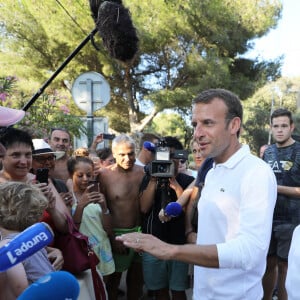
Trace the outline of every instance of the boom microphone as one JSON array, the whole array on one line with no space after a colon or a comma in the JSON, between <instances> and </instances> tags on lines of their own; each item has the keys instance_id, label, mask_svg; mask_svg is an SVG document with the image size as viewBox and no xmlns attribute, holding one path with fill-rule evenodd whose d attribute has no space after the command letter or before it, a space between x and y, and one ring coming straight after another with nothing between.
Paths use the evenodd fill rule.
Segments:
<instances>
[{"instance_id":1,"label":"boom microphone","mask_svg":"<svg viewBox=\"0 0 300 300\"><path fill-rule=\"evenodd\" d=\"M89 3L90 3L90 7L92 14L92 16L96 24L98 17L98 12L100 7L103 2L105 2L105 0L104 1L102 0L90 0ZM112 2L122 5L122 0L110 0L108 1Z\"/></svg>"},{"instance_id":2,"label":"boom microphone","mask_svg":"<svg viewBox=\"0 0 300 300\"><path fill-rule=\"evenodd\" d=\"M37 223L29 227L25 230L20 233L8 243L3 246L0 250L0 272L6 270L23 261L52 242L54 235L52 230L47 223L41 222L42 223Z\"/></svg>"},{"instance_id":3,"label":"boom microphone","mask_svg":"<svg viewBox=\"0 0 300 300\"><path fill-rule=\"evenodd\" d=\"M138 49L138 38L134 27L131 20L129 10L122 5L122 1L104 1L104 2L97 0L90 0L90 7L92 11L92 15L95 21L97 29L105 47L109 51L110 56L124 62L129 61L134 57Z\"/></svg>"},{"instance_id":4,"label":"boom microphone","mask_svg":"<svg viewBox=\"0 0 300 300\"><path fill-rule=\"evenodd\" d=\"M52 272L42 277L28 287L23 292L16 300L53 300L74 300L78 299L80 289L79 284L76 278L72 274L65 271L55 271L57 272Z\"/></svg>"}]
</instances>

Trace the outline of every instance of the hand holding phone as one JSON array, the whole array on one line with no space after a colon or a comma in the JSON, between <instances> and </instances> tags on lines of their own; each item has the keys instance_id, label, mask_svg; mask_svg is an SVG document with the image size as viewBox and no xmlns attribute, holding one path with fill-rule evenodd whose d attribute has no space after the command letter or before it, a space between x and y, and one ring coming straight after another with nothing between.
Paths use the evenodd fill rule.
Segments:
<instances>
[{"instance_id":1,"label":"hand holding phone","mask_svg":"<svg viewBox=\"0 0 300 300\"><path fill-rule=\"evenodd\" d=\"M36 171L36 180L40 183L44 183L48 184L48 179L49 169L47 168L38 168Z\"/></svg>"},{"instance_id":2,"label":"hand holding phone","mask_svg":"<svg viewBox=\"0 0 300 300\"><path fill-rule=\"evenodd\" d=\"M99 181L95 180L91 180L90 182L89 180L89 186L92 186L90 187L89 188L89 192L96 192L100 193L100 185Z\"/></svg>"},{"instance_id":3,"label":"hand holding phone","mask_svg":"<svg viewBox=\"0 0 300 300\"><path fill-rule=\"evenodd\" d=\"M113 140L115 138L115 134L108 134L104 133L102 134L103 138L104 139L109 140Z\"/></svg>"}]
</instances>

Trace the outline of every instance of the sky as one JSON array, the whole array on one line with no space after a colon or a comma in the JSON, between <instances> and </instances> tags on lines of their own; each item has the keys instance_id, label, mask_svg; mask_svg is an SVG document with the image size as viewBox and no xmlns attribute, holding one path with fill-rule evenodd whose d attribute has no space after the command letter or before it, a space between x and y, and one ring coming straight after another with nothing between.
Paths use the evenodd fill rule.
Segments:
<instances>
[{"instance_id":1,"label":"sky","mask_svg":"<svg viewBox=\"0 0 300 300\"><path fill-rule=\"evenodd\" d=\"M273 59L279 56L284 55L282 71L282 76L293 77L300 76L300 37L299 33L300 25L300 0L282 0L283 6L282 18L280 20L277 27L273 29L265 36L256 40L254 50L250 54L250 56L254 55L266 59Z\"/></svg>"}]
</instances>

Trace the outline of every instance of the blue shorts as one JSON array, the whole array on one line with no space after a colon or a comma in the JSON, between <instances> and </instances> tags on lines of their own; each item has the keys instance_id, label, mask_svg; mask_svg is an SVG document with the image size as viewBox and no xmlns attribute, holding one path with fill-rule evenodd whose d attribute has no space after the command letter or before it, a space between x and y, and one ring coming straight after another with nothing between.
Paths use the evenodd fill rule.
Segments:
<instances>
[{"instance_id":1,"label":"blue shorts","mask_svg":"<svg viewBox=\"0 0 300 300\"><path fill-rule=\"evenodd\" d=\"M148 290L158 290L166 288L170 290L177 291L183 291L189 288L188 273L189 264L178 261L170 260L168 261L160 260L151 255L147 253L143 253L143 267L144 281Z\"/></svg>"}]
</instances>

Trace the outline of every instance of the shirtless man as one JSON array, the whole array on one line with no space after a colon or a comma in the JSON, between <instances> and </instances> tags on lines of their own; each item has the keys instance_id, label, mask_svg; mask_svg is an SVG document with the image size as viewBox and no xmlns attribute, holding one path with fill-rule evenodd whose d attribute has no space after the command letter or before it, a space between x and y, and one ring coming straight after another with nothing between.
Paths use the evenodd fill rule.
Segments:
<instances>
[{"instance_id":1,"label":"shirtless man","mask_svg":"<svg viewBox=\"0 0 300 300\"><path fill-rule=\"evenodd\" d=\"M112 246L115 262L116 272L111 275L107 284L107 288L110 300L117 300L118 287L121 279L122 272L127 270L127 299L136 300L141 298L143 282L141 261L139 255L123 246L123 244L115 240L115 236L127 232L140 231L140 218L139 189L144 173L143 167L135 165L135 145L133 140L125 134L121 134L114 139L112 143L112 150L116 163L106 168L101 169L99 176L101 191L106 196L107 205L110 211L111 217L111 229L108 233Z\"/></svg>"},{"instance_id":2,"label":"shirtless man","mask_svg":"<svg viewBox=\"0 0 300 300\"><path fill-rule=\"evenodd\" d=\"M69 174L67 168L67 162L69 158L69 153L68 155L71 145L71 138L70 134L66 129L60 128L55 128L51 130L51 136L50 134L49 144L51 147L53 151L64 151L65 155L61 158L55 161L55 168L52 173L52 177L55 178L63 180L65 184L69 177Z\"/></svg>"}]
</instances>

